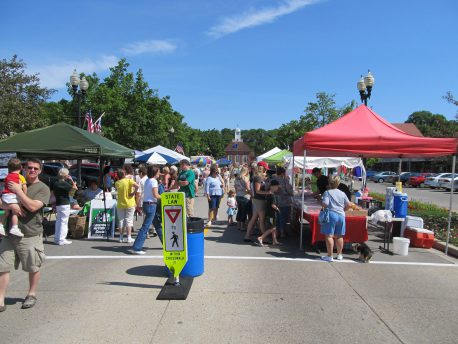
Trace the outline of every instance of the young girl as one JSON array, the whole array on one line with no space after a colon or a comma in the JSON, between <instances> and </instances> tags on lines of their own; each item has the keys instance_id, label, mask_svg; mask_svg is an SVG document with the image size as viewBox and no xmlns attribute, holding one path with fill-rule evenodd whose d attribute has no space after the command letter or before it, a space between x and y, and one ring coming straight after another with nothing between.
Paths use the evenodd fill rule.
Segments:
<instances>
[{"instance_id":1,"label":"young girl","mask_svg":"<svg viewBox=\"0 0 458 344\"><path fill-rule=\"evenodd\" d=\"M235 194L234 190L230 190L228 194L227 204L228 208L227 210L228 220L228 225L232 225L234 223L233 219L233 215L235 214L237 207L237 203L235 198Z\"/></svg>"},{"instance_id":2,"label":"young girl","mask_svg":"<svg viewBox=\"0 0 458 344\"><path fill-rule=\"evenodd\" d=\"M13 182L21 185L25 194L27 192L26 181L24 177L20 173L22 168L21 161L18 159L14 158L9 160L8 165L8 172L9 172L4 181L5 187L1 194L1 199L4 204L17 204L19 203L15 193L11 192L8 187L8 182ZM20 237L24 236L18 227L18 216L13 214L11 216L11 228L9 232L10 235L14 235ZM4 215L0 219L0 236L5 236L6 234L3 224L4 219L5 219L10 215L10 211L6 209Z\"/></svg>"}]
</instances>

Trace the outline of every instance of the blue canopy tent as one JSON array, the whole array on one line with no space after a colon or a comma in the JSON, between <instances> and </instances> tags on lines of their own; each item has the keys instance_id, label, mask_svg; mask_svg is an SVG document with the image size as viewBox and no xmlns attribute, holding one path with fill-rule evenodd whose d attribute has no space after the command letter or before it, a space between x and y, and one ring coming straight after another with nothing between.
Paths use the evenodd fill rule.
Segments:
<instances>
[{"instance_id":1,"label":"blue canopy tent","mask_svg":"<svg viewBox=\"0 0 458 344\"><path fill-rule=\"evenodd\" d=\"M156 152L150 152L152 153L145 154L141 156L136 158L134 161L148 164L157 165L174 164L178 162L178 160L177 159L167 155Z\"/></svg>"},{"instance_id":2,"label":"blue canopy tent","mask_svg":"<svg viewBox=\"0 0 458 344\"><path fill-rule=\"evenodd\" d=\"M221 166L227 166L231 164L232 163L231 160L229 160L225 158L222 158L218 160L217 159L216 163Z\"/></svg>"}]
</instances>

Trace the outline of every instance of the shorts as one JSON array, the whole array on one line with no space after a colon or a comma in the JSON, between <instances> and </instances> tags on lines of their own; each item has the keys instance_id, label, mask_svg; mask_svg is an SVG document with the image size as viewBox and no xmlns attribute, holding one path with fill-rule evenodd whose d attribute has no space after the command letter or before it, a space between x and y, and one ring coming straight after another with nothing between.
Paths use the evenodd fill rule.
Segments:
<instances>
[{"instance_id":1,"label":"shorts","mask_svg":"<svg viewBox=\"0 0 458 344\"><path fill-rule=\"evenodd\" d=\"M259 212L263 212L265 213L267 209L267 201L254 198L252 198L252 211L255 212L255 211Z\"/></svg>"},{"instance_id":2,"label":"shorts","mask_svg":"<svg viewBox=\"0 0 458 344\"><path fill-rule=\"evenodd\" d=\"M340 236L344 236L346 231L345 222L345 216L337 213L333 211L329 211L329 223L321 224L321 231L320 229L321 234L328 235Z\"/></svg>"},{"instance_id":3,"label":"shorts","mask_svg":"<svg viewBox=\"0 0 458 344\"><path fill-rule=\"evenodd\" d=\"M2 202L6 204L17 204L19 203L17 199L17 195L13 193L3 193L1 199L2 197Z\"/></svg>"},{"instance_id":4,"label":"shorts","mask_svg":"<svg viewBox=\"0 0 458 344\"><path fill-rule=\"evenodd\" d=\"M194 217L194 198L186 198L186 211L187 217Z\"/></svg>"},{"instance_id":5,"label":"shorts","mask_svg":"<svg viewBox=\"0 0 458 344\"><path fill-rule=\"evenodd\" d=\"M119 228L132 227L133 227L133 220L135 211L135 207L132 207L128 208L117 208L117 212L119 224Z\"/></svg>"},{"instance_id":6,"label":"shorts","mask_svg":"<svg viewBox=\"0 0 458 344\"><path fill-rule=\"evenodd\" d=\"M210 195L210 200L208 201L209 207L210 210L219 208L219 206L221 199L222 196L218 195L212 195L211 197Z\"/></svg>"},{"instance_id":7,"label":"shorts","mask_svg":"<svg viewBox=\"0 0 458 344\"><path fill-rule=\"evenodd\" d=\"M0 272L10 272L13 268L17 270L19 266L19 263L21 263L23 271L34 273L40 271L40 267L41 267L46 258L44 250L42 235L18 238L4 237L0 244Z\"/></svg>"}]
</instances>

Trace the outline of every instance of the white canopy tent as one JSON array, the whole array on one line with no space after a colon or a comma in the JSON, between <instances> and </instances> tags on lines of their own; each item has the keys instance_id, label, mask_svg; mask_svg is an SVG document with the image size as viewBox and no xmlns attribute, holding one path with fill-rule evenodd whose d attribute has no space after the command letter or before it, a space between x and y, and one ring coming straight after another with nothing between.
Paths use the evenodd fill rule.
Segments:
<instances>
[{"instance_id":1,"label":"white canopy tent","mask_svg":"<svg viewBox=\"0 0 458 344\"><path fill-rule=\"evenodd\" d=\"M281 151L282 150L277 147L274 148L264 153L256 158L257 162L259 162L268 157Z\"/></svg>"},{"instance_id":2,"label":"white canopy tent","mask_svg":"<svg viewBox=\"0 0 458 344\"><path fill-rule=\"evenodd\" d=\"M305 161L305 169L312 169L316 167L321 168L337 168L343 166L350 168L360 167L362 169L363 183L365 182L366 177L366 173L363 162L361 158L351 157L306 157ZM295 156L293 161L293 157L286 158L287 165L286 170L287 175L291 178L294 187L293 168L296 167L303 169L304 167L304 156Z\"/></svg>"},{"instance_id":3,"label":"white canopy tent","mask_svg":"<svg viewBox=\"0 0 458 344\"><path fill-rule=\"evenodd\" d=\"M179 161L184 159L190 161L190 158L176 152L172 150L162 146L159 145L143 151L146 154L154 152L161 153L177 159Z\"/></svg>"}]
</instances>

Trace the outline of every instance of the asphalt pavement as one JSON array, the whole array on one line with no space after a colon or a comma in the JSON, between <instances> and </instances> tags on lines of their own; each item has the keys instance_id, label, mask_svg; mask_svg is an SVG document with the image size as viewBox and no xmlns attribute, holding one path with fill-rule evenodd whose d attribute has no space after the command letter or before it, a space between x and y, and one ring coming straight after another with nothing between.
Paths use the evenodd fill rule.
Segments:
<instances>
[{"instance_id":1,"label":"asphalt pavement","mask_svg":"<svg viewBox=\"0 0 458 344\"><path fill-rule=\"evenodd\" d=\"M128 251L131 246L113 241L74 240L72 245L60 247L46 242L45 249L49 259L44 266L36 307L21 311L20 306L27 289L27 275L20 271L12 273L6 312L0 314L0 337L4 343L108 343L119 342L142 343L401 343L456 343L458 336L456 295L458 282L458 261L434 250L411 249L406 257L385 255L377 250L380 240L374 231L370 236L370 244L376 252L370 264L357 263L355 254L346 250L343 262L326 263L319 260L319 255L309 250L305 252L299 250L298 237L293 235L286 239L281 247L260 247L243 242L243 234L234 227L226 227L224 205L219 212L220 221L207 230L205 236L205 273L195 279L187 301L157 301L156 298L167 278L161 256L161 248L157 237L146 240L147 256L133 256ZM207 206L204 197L197 197L195 209L198 216L206 218Z\"/></svg>"}]
</instances>

